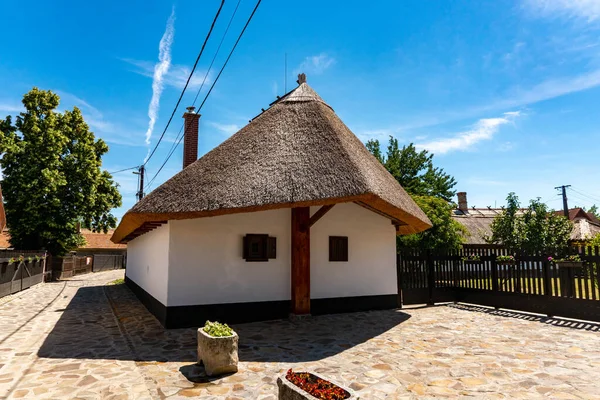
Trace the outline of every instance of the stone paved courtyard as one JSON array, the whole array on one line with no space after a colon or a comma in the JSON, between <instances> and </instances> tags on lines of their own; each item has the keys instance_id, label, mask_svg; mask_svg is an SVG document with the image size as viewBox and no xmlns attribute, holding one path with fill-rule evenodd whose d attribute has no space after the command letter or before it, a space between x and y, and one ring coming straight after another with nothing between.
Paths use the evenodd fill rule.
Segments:
<instances>
[{"instance_id":1,"label":"stone paved courtyard","mask_svg":"<svg viewBox=\"0 0 600 400\"><path fill-rule=\"evenodd\" d=\"M164 330L124 285L105 285L124 275L121 270L76 277L67 281L42 285L0 302L0 398L103 399L276 399L276 376L291 367L298 369L311 368L357 390L363 399L446 398L535 398L600 399L600 325L536 317L469 306L446 306L316 317L295 322L277 321L233 326L240 335L240 369L238 373L214 380L206 378L201 367L195 366L195 329Z\"/></svg>"}]
</instances>

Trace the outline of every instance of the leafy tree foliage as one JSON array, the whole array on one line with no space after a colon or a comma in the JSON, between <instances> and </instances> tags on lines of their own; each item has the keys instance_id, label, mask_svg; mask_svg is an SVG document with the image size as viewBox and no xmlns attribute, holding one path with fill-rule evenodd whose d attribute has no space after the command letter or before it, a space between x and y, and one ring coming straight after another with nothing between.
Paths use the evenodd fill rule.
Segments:
<instances>
[{"instance_id":1,"label":"leafy tree foliage","mask_svg":"<svg viewBox=\"0 0 600 400\"><path fill-rule=\"evenodd\" d=\"M456 182L453 177L445 173L443 169L434 167L433 164L433 154L430 154L427 150L417 151L413 144L399 148L397 139L390 136L390 139L385 158L382 154L380 144L378 140L369 140L366 144L367 149L377 158L396 179L406 191L412 195L423 196L430 196L439 197L450 202L456 193L454 189Z\"/></svg>"},{"instance_id":2,"label":"leafy tree foliage","mask_svg":"<svg viewBox=\"0 0 600 400\"><path fill-rule=\"evenodd\" d=\"M430 196L411 196L416 203L425 213L433 224L432 228L417 234L406 235L397 237L397 246L400 248L425 249L454 249L459 247L464 241L464 237L468 235L468 232L464 226L452 218L452 212L455 208L453 204L448 202L441 198Z\"/></svg>"},{"instance_id":3,"label":"leafy tree foliage","mask_svg":"<svg viewBox=\"0 0 600 400\"><path fill-rule=\"evenodd\" d=\"M380 144L378 140L369 140L366 144L367 149L381 162L390 173L411 196L432 222L433 227L421 233L397 237L397 248L432 249L444 249L457 248L463 241L468 232L463 226L451 217L455 205L450 202L456 192L454 189L456 182L454 178L444 172L444 170L433 166L433 155L425 150L418 152L413 144L399 148L397 139L390 137L386 155L382 153Z\"/></svg>"},{"instance_id":4,"label":"leafy tree foliage","mask_svg":"<svg viewBox=\"0 0 600 400\"><path fill-rule=\"evenodd\" d=\"M520 204L517 196L511 192L507 198L507 205L504 211L491 224L492 236L487 238L488 243L499 244L514 249L522 249L529 252L538 251L543 251L555 254L560 254L566 250L573 225L568 219L549 210L547 206L538 199L530 201L529 206L520 213Z\"/></svg>"},{"instance_id":5,"label":"leafy tree foliage","mask_svg":"<svg viewBox=\"0 0 600 400\"><path fill-rule=\"evenodd\" d=\"M22 249L38 249L45 248L55 255L61 255L83 244L83 237L77 233L78 225L97 231L106 231L116 225L116 219L109 211L121 205L121 197L111 175L101 169L101 158L109 149L103 140L95 139L78 108L60 113L55 110L59 104L59 95L34 88L22 98L26 111L17 116L14 125L10 116L0 122L0 164L4 178L2 183L7 221L11 236L11 246Z\"/></svg>"}]
</instances>

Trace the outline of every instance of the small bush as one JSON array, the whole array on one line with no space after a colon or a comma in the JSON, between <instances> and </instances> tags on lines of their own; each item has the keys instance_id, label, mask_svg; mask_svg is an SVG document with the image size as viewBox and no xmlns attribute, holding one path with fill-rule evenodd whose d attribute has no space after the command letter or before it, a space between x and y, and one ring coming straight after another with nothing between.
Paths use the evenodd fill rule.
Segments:
<instances>
[{"instance_id":1,"label":"small bush","mask_svg":"<svg viewBox=\"0 0 600 400\"><path fill-rule=\"evenodd\" d=\"M233 329L228 326L227 324L223 324L218 322L214 322L206 321L205 325L203 329L208 335L215 337L223 337L232 336L234 333Z\"/></svg>"}]
</instances>

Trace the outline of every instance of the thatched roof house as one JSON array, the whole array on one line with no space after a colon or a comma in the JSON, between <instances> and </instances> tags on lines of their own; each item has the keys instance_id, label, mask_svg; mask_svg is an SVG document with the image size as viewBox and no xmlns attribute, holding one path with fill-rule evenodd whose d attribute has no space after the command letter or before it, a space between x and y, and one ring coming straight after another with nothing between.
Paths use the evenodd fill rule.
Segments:
<instances>
[{"instance_id":1,"label":"thatched roof house","mask_svg":"<svg viewBox=\"0 0 600 400\"><path fill-rule=\"evenodd\" d=\"M113 242L127 242L145 231L145 224L152 226L163 221L204 217L291 207L324 205L347 202L354 202L384 215L396 224L400 234L417 233L430 227L430 221L399 184L369 152L361 142L307 83L302 83L296 89L277 101L268 109L223 143L161 185L126 213L112 238Z\"/></svg>"},{"instance_id":2,"label":"thatched roof house","mask_svg":"<svg viewBox=\"0 0 600 400\"><path fill-rule=\"evenodd\" d=\"M278 318L293 314L323 313L397 307L398 302L395 257L395 235L419 232L432 226L430 221L398 183L308 84L303 74L299 78L299 86L278 100L238 132L200 159L195 160L199 116L189 109L185 114L184 169L148 195L126 213L111 239L116 243L129 243L126 282L165 326L194 326L210 318L233 322Z\"/></svg>"}]
</instances>

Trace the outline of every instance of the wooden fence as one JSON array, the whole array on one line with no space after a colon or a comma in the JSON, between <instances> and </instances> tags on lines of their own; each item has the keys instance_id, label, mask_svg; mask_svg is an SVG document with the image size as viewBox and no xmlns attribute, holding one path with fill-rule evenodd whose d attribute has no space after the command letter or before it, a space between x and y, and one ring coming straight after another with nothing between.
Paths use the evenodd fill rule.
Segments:
<instances>
[{"instance_id":1,"label":"wooden fence","mask_svg":"<svg viewBox=\"0 0 600 400\"><path fill-rule=\"evenodd\" d=\"M402 251L398 256L399 293L403 304L418 304L454 301L533 312L549 315L600 321L600 252L598 247L579 247L570 249L572 253L579 254L585 262L582 267L572 268L559 267L548 259L549 255L540 253L530 254L497 248L475 248L444 252L428 252ZM515 255L515 263L497 261L499 255ZM466 261L462 258L472 255L480 256L478 261Z\"/></svg>"},{"instance_id":2,"label":"wooden fence","mask_svg":"<svg viewBox=\"0 0 600 400\"><path fill-rule=\"evenodd\" d=\"M46 259L44 252L28 251L0 251L0 298L8 295L13 294L42 282L44 279L44 275Z\"/></svg>"}]
</instances>

